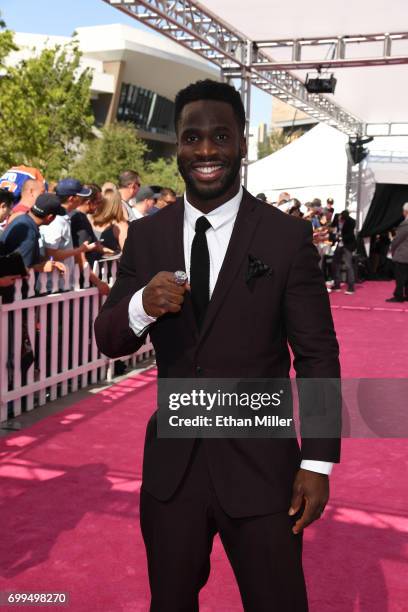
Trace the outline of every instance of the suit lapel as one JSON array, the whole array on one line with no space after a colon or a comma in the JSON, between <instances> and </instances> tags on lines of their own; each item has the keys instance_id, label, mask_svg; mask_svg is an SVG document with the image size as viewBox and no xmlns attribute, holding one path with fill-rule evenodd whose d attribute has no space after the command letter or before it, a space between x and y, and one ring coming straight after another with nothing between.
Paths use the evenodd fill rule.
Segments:
<instances>
[{"instance_id":1,"label":"suit lapel","mask_svg":"<svg viewBox=\"0 0 408 612\"><path fill-rule=\"evenodd\" d=\"M239 270L243 260L246 256L255 230L261 215L262 207L257 205L257 200L253 198L244 188L244 192L231 237L223 263L207 310L200 335L200 342L208 331L232 284Z\"/></svg>"}]
</instances>

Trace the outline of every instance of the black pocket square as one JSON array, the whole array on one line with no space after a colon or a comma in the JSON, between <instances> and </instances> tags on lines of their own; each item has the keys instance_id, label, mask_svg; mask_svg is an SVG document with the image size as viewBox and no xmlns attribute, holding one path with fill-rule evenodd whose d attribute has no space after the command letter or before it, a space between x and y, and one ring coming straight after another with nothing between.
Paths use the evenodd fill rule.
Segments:
<instances>
[{"instance_id":1,"label":"black pocket square","mask_svg":"<svg viewBox=\"0 0 408 612\"><path fill-rule=\"evenodd\" d=\"M263 276L271 276L272 272L271 268L259 259L248 253L248 266L246 274L246 283L249 283L252 279L257 278Z\"/></svg>"}]
</instances>

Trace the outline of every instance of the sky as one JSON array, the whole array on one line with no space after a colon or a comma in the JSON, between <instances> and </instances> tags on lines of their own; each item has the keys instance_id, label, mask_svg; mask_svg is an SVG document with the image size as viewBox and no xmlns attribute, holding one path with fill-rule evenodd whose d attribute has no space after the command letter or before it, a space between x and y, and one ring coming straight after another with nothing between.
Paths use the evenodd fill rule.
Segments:
<instances>
[{"instance_id":1,"label":"sky","mask_svg":"<svg viewBox=\"0 0 408 612\"><path fill-rule=\"evenodd\" d=\"M70 36L77 27L120 23L148 31L154 34L154 31L101 0L0 0L0 10L2 18L6 23L7 27L15 31L29 33ZM272 97L256 88L252 88L251 113L251 133L255 130L260 123L270 124Z\"/></svg>"}]
</instances>

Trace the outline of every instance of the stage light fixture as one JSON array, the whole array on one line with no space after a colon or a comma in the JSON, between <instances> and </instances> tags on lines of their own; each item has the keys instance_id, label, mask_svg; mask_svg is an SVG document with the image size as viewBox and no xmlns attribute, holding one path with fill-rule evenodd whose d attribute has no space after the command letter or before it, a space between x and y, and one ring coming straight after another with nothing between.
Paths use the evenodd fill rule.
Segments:
<instances>
[{"instance_id":1,"label":"stage light fixture","mask_svg":"<svg viewBox=\"0 0 408 612\"><path fill-rule=\"evenodd\" d=\"M318 76L312 76L309 74L307 74L305 84L306 89L308 93L315 94L334 94L337 80L334 76L334 74L323 76L319 73Z\"/></svg>"},{"instance_id":2,"label":"stage light fixture","mask_svg":"<svg viewBox=\"0 0 408 612\"><path fill-rule=\"evenodd\" d=\"M363 138L359 136L350 137L347 145L346 146L346 152L349 160L352 165L358 164L366 158L370 151L363 146L365 145L372 141L373 141L374 137L369 137Z\"/></svg>"}]
</instances>

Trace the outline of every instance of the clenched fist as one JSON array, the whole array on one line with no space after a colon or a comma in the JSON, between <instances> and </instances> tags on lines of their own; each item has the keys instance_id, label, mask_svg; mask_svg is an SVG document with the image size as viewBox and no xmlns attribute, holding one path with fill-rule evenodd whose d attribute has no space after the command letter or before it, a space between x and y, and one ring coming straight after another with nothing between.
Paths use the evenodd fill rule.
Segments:
<instances>
[{"instance_id":1,"label":"clenched fist","mask_svg":"<svg viewBox=\"0 0 408 612\"><path fill-rule=\"evenodd\" d=\"M149 316L158 317L169 312L176 313L180 311L183 303L186 290L190 290L190 286L186 283L183 285L179 285L175 282L174 273L164 271L157 273L146 286L143 292L143 306L145 311Z\"/></svg>"}]
</instances>

